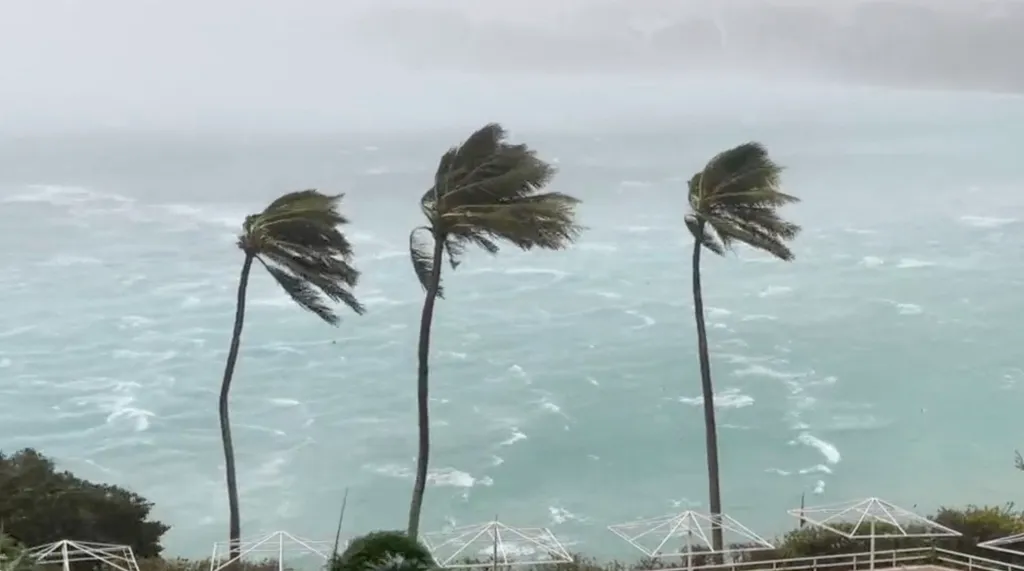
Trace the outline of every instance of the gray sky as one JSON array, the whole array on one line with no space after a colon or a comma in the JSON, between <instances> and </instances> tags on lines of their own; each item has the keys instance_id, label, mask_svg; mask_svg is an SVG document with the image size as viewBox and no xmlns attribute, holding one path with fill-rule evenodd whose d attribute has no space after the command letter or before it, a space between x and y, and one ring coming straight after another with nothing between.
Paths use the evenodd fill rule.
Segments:
<instances>
[{"instance_id":1,"label":"gray sky","mask_svg":"<svg viewBox=\"0 0 1024 571\"><path fill-rule=\"evenodd\" d=\"M255 128L367 128L383 124L473 122L494 112L560 115L586 109L624 114L652 106L651 90L683 89L663 97L667 106L688 88L655 86L623 76L652 76L675 82L723 75L849 79L881 84L891 81L1024 91L1024 78L1009 54L1017 47L1024 11L1003 15L1017 0L929 0L927 14L907 9L915 0L877 1L867 10L859 0L831 0L827 4L796 0L524 0L512 3L483 0L0 0L0 130L112 127L195 129L245 125ZM606 77L603 82L575 85L582 75Z\"/></svg>"}]
</instances>

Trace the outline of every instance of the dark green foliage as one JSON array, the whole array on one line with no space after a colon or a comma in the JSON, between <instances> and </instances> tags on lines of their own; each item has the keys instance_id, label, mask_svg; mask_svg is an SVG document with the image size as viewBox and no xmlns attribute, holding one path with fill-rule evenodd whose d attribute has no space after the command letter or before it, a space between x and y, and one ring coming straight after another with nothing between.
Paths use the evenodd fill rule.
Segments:
<instances>
[{"instance_id":1,"label":"dark green foliage","mask_svg":"<svg viewBox=\"0 0 1024 571\"><path fill-rule=\"evenodd\" d=\"M0 525L0 571L30 571L34 566L32 559L29 557L25 546L20 543L13 538L5 534Z\"/></svg>"},{"instance_id":2,"label":"dark green foliage","mask_svg":"<svg viewBox=\"0 0 1024 571\"><path fill-rule=\"evenodd\" d=\"M526 144L510 144L501 125L491 123L474 132L459 146L450 149L440 158L433 185L421 198L421 208L428 222L427 226L414 230L409 240L414 271L424 288L429 288L433 263L431 241L440 240L450 263L454 269L469 246L476 246L492 254L499 252L501 241L525 250L536 248L554 250L562 249L574 242L582 229L575 221L578 199L558 192L542 192L556 173L554 167L540 159Z\"/></svg>"},{"instance_id":3,"label":"dark green foliage","mask_svg":"<svg viewBox=\"0 0 1024 571\"><path fill-rule=\"evenodd\" d=\"M254 256L298 305L314 313L328 323L337 324L339 318L332 308L324 302L324 298L343 303L360 315L365 310L350 290L358 283L359 273L352 265L352 247L339 228L349 222L338 209L343 195L326 195L312 189L288 193L271 202L263 211L246 217L237 245L248 255Z\"/></svg>"},{"instance_id":4,"label":"dark green foliage","mask_svg":"<svg viewBox=\"0 0 1024 571\"><path fill-rule=\"evenodd\" d=\"M942 546L952 550L993 558L994 551L977 548L977 544L983 542L1024 532L1024 520L1020 511L1015 510L1013 504L1002 506L978 506L970 505L963 509L957 509L942 507L930 518L935 522L961 532L963 537L945 538L939 542Z\"/></svg>"},{"instance_id":5,"label":"dark green foliage","mask_svg":"<svg viewBox=\"0 0 1024 571\"><path fill-rule=\"evenodd\" d=\"M342 553L330 562L330 571L427 571L436 567L429 550L421 543L410 538L405 532L395 531L376 531L354 539Z\"/></svg>"},{"instance_id":6,"label":"dark green foliage","mask_svg":"<svg viewBox=\"0 0 1024 571\"><path fill-rule=\"evenodd\" d=\"M152 504L143 497L117 486L88 482L66 471L58 471L52 461L32 449L26 449L11 455L0 454L0 521L6 534L25 546L35 546L68 538L80 541L130 545L138 557L153 557L161 553L160 538L170 528L161 522L148 520Z\"/></svg>"},{"instance_id":7,"label":"dark green foliage","mask_svg":"<svg viewBox=\"0 0 1024 571\"><path fill-rule=\"evenodd\" d=\"M781 218L776 211L779 207L799 201L796 197L784 193L779 189L782 167L773 162L764 146L754 141L725 151L712 158L703 169L691 178L688 185L690 212L685 219L688 229L705 248L721 256L739 242L787 261L792 260L793 255L786 243L798 234L800 227Z\"/></svg>"}]
</instances>

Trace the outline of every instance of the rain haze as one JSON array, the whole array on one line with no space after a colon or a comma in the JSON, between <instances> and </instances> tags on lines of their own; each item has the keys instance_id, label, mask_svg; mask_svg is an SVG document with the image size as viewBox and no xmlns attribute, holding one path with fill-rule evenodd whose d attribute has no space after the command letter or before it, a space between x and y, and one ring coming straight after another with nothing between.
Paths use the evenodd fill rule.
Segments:
<instances>
[{"instance_id":1,"label":"rain haze","mask_svg":"<svg viewBox=\"0 0 1024 571\"><path fill-rule=\"evenodd\" d=\"M701 113L724 107L722 93L751 92L750 80L765 84L852 84L1003 91L1024 88L1024 77L1013 57L1022 48L1017 32L1024 24L1024 4L1011 0L919 2L842 0L833 2L730 0L600 0L520 1L512 8L500 3L459 0L239 1L50 0L35 2L5 2L0 8L0 123L5 130L158 129L185 131L214 129L367 130L475 123L492 117L550 125L591 122L600 117Z\"/></svg>"}]
</instances>

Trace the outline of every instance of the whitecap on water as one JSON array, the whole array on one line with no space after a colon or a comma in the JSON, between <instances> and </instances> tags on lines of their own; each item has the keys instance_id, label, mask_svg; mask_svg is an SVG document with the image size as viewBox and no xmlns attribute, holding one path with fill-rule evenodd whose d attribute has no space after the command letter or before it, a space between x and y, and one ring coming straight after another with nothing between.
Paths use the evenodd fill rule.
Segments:
<instances>
[{"instance_id":1,"label":"whitecap on water","mask_svg":"<svg viewBox=\"0 0 1024 571\"><path fill-rule=\"evenodd\" d=\"M823 464L817 464L817 465L799 470L799 474L810 474L814 473L831 474L833 473L832 469L827 466Z\"/></svg>"},{"instance_id":2,"label":"whitecap on water","mask_svg":"<svg viewBox=\"0 0 1024 571\"><path fill-rule=\"evenodd\" d=\"M734 409L752 406L755 402L753 397L741 393L739 389L733 388L729 388L717 393L712 397L716 408L725 409ZM694 397L680 397L678 402L694 406L699 406L703 405L703 396L696 396Z\"/></svg>"},{"instance_id":3,"label":"whitecap on water","mask_svg":"<svg viewBox=\"0 0 1024 571\"><path fill-rule=\"evenodd\" d=\"M880 266L884 264L884 259L874 256L866 256L861 259L860 264L865 267L876 267Z\"/></svg>"},{"instance_id":4,"label":"whitecap on water","mask_svg":"<svg viewBox=\"0 0 1024 571\"><path fill-rule=\"evenodd\" d=\"M508 446L520 441L528 438L526 434L522 432L517 428L513 427L511 430L512 433L510 437L503 441L498 444L500 446Z\"/></svg>"},{"instance_id":5,"label":"whitecap on water","mask_svg":"<svg viewBox=\"0 0 1024 571\"><path fill-rule=\"evenodd\" d=\"M549 506L548 509L553 524L561 524L570 521L580 521L580 518L565 508L557 506Z\"/></svg>"},{"instance_id":6,"label":"whitecap on water","mask_svg":"<svg viewBox=\"0 0 1024 571\"><path fill-rule=\"evenodd\" d=\"M641 320L641 323L632 327L632 329L642 329L647 328L652 326L656 323L655 319L649 316L634 310L625 310L624 313L631 316Z\"/></svg>"},{"instance_id":7,"label":"whitecap on water","mask_svg":"<svg viewBox=\"0 0 1024 571\"><path fill-rule=\"evenodd\" d=\"M116 194L97 192L83 187L73 186L35 184L27 186L26 192L6 196L1 201L7 203L43 203L55 206L74 206L92 202L105 202L123 204L134 203L133 199Z\"/></svg>"},{"instance_id":8,"label":"whitecap on water","mask_svg":"<svg viewBox=\"0 0 1024 571\"><path fill-rule=\"evenodd\" d=\"M153 412L143 409L121 405L109 414L106 419L106 424L117 424L122 421L126 421L130 423L134 431L139 432L145 431L149 428L150 424L149 418L155 416ZM132 401L134 399L126 399L125 403Z\"/></svg>"},{"instance_id":9,"label":"whitecap on water","mask_svg":"<svg viewBox=\"0 0 1024 571\"><path fill-rule=\"evenodd\" d=\"M789 286L781 286L771 285L759 292L758 296L763 298L766 297L770 297L787 294L792 292L793 288Z\"/></svg>"},{"instance_id":10,"label":"whitecap on water","mask_svg":"<svg viewBox=\"0 0 1024 571\"><path fill-rule=\"evenodd\" d=\"M796 441L807 446L813 447L821 453L825 458L827 463L833 465L841 462L841 455L837 448L832 444L814 436L807 432L802 432L797 436Z\"/></svg>"},{"instance_id":11,"label":"whitecap on water","mask_svg":"<svg viewBox=\"0 0 1024 571\"><path fill-rule=\"evenodd\" d=\"M40 266L49 267L65 267L85 265L101 265L103 261L95 257L71 255L67 254L60 254L38 263Z\"/></svg>"},{"instance_id":12,"label":"whitecap on water","mask_svg":"<svg viewBox=\"0 0 1024 571\"><path fill-rule=\"evenodd\" d=\"M447 487L470 488L477 485L486 486L493 486L493 480L488 477L477 478L466 472L450 467L445 467L428 471L427 479L429 484L440 487ZM393 464L376 465L363 465L363 468L377 474L395 478L410 479L414 476L411 469Z\"/></svg>"},{"instance_id":13,"label":"whitecap on water","mask_svg":"<svg viewBox=\"0 0 1024 571\"><path fill-rule=\"evenodd\" d=\"M791 380L807 376L809 373L795 373L777 370L767 366L759 364L752 364L744 368L734 371L733 375L738 377L755 376L760 376L783 380Z\"/></svg>"},{"instance_id":14,"label":"whitecap on water","mask_svg":"<svg viewBox=\"0 0 1024 571\"><path fill-rule=\"evenodd\" d=\"M1013 218L1005 218L985 216L965 215L957 219L964 225L977 228L996 228L1015 223L1017 220Z\"/></svg>"},{"instance_id":15,"label":"whitecap on water","mask_svg":"<svg viewBox=\"0 0 1024 571\"><path fill-rule=\"evenodd\" d=\"M897 268L902 269L910 269L930 267L935 265L934 262L912 258L901 258L897 265Z\"/></svg>"},{"instance_id":16,"label":"whitecap on water","mask_svg":"<svg viewBox=\"0 0 1024 571\"><path fill-rule=\"evenodd\" d=\"M745 322L756 321L775 321L778 319L776 316L764 314L749 314L751 315L746 315L741 318L741 321Z\"/></svg>"},{"instance_id":17,"label":"whitecap on water","mask_svg":"<svg viewBox=\"0 0 1024 571\"><path fill-rule=\"evenodd\" d=\"M922 307L916 304L908 303L897 303L896 306L897 310L900 315L917 315L922 313L923 311Z\"/></svg>"}]
</instances>

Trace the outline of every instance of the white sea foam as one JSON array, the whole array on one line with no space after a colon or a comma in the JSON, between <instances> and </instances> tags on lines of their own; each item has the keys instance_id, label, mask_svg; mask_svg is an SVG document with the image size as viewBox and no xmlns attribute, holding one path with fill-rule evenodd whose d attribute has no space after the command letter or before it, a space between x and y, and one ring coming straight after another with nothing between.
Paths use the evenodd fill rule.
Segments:
<instances>
[{"instance_id":1,"label":"white sea foam","mask_svg":"<svg viewBox=\"0 0 1024 571\"><path fill-rule=\"evenodd\" d=\"M902 315L917 315L922 313L924 311L920 305L909 303L897 303L896 306L898 313Z\"/></svg>"},{"instance_id":2,"label":"white sea foam","mask_svg":"<svg viewBox=\"0 0 1024 571\"><path fill-rule=\"evenodd\" d=\"M833 470L829 467L823 464L818 464L808 468L800 469L799 473L804 475L807 474L819 473L826 474L832 474Z\"/></svg>"},{"instance_id":3,"label":"white sea foam","mask_svg":"<svg viewBox=\"0 0 1024 571\"><path fill-rule=\"evenodd\" d=\"M784 295L792 292L793 288L789 286L771 285L759 292L758 296L763 298Z\"/></svg>"},{"instance_id":4,"label":"white sea foam","mask_svg":"<svg viewBox=\"0 0 1024 571\"><path fill-rule=\"evenodd\" d=\"M971 227L980 228L996 228L1015 223L1017 220L1013 218L1006 218L985 216L965 215L959 217L959 221L963 224Z\"/></svg>"},{"instance_id":5,"label":"white sea foam","mask_svg":"<svg viewBox=\"0 0 1024 571\"><path fill-rule=\"evenodd\" d=\"M653 326L657 321L653 318L634 310L626 310L623 312L638 319L642 322L641 323L632 327L632 329L642 329Z\"/></svg>"},{"instance_id":6,"label":"white sea foam","mask_svg":"<svg viewBox=\"0 0 1024 571\"><path fill-rule=\"evenodd\" d=\"M897 268L902 269L907 269L924 268L934 266L934 262L912 258L901 258L897 265Z\"/></svg>"},{"instance_id":7,"label":"white sea foam","mask_svg":"<svg viewBox=\"0 0 1024 571\"><path fill-rule=\"evenodd\" d=\"M841 460L841 455L837 448L832 444L814 436L807 432L802 432L797 437L797 441L802 444L815 448L824 456L828 464L838 464Z\"/></svg>"},{"instance_id":8,"label":"white sea foam","mask_svg":"<svg viewBox=\"0 0 1024 571\"><path fill-rule=\"evenodd\" d=\"M716 392L712 398L716 408L723 409L735 409L753 406L755 402L753 397L742 393L736 388L729 388L720 392ZM703 396L696 396L694 397L679 397L679 402L693 406L703 406Z\"/></svg>"},{"instance_id":9,"label":"white sea foam","mask_svg":"<svg viewBox=\"0 0 1024 571\"><path fill-rule=\"evenodd\" d=\"M706 316L715 318L724 317L731 315L732 313L730 310L722 308L716 307L706 307Z\"/></svg>"},{"instance_id":10,"label":"white sea foam","mask_svg":"<svg viewBox=\"0 0 1024 571\"><path fill-rule=\"evenodd\" d=\"M579 521L580 518L565 508L557 506L549 506L548 509L552 523L556 525L564 523L568 521Z\"/></svg>"},{"instance_id":11,"label":"white sea foam","mask_svg":"<svg viewBox=\"0 0 1024 571\"><path fill-rule=\"evenodd\" d=\"M466 472L450 467L443 467L429 470L427 477L428 483L433 486L444 487L471 488L477 485L484 486L492 486L494 482L490 477L484 477L478 478ZM394 464L376 465L371 464L363 466L363 468L377 474L389 477L405 479L412 479L414 474L411 468Z\"/></svg>"},{"instance_id":12,"label":"white sea foam","mask_svg":"<svg viewBox=\"0 0 1024 571\"><path fill-rule=\"evenodd\" d=\"M882 265L886 262L882 258L874 256L866 256L861 259L860 264L866 267L877 267Z\"/></svg>"},{"instance_id":13,"label":"white sea foam","mask_svg":"<svg viewBox=\"0 0 1024 571\"><path fill-rule=\"evenodd\" d=\"M526 434L521 431L517 428L513 427L511 430L512 433L510 437L503 441L499 443L499 446L509 446L523 440L525 440L528 438Z\"/></svg>"},{"instance_id":14,"label":"white sea foam","mask_svg":"<svg viewBox=\"0 0 1024 571\"><path fill-rule=\"evenodd\" d=\"M744 322L759 321L777 321L778 317L772 315L764 314L751 314L745 315L740 320Z\"/></svg>"}]
</instances>

